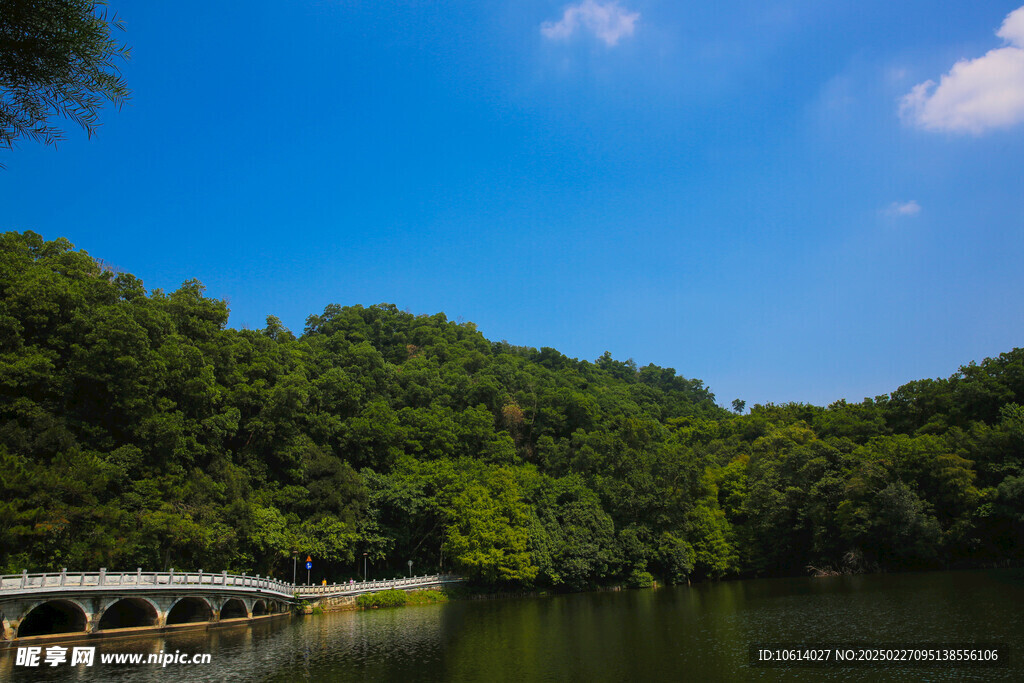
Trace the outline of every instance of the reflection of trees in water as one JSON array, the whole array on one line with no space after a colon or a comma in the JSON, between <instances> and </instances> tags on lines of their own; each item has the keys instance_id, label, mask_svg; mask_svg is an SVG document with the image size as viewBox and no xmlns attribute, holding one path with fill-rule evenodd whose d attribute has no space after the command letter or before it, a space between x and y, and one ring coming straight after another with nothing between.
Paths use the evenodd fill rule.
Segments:
<instances>
[{"instance_id":1,"label":"reflection of trees in water","mask_svg":"<svg viewBox=\"0 0 1024 683\"><path fill-rule=\"evenodd\" d=\"M171 675L158 668L99 666L46 672L47 679L58 681L156 680L244 681L489 680L713 680L748 679L747 650L752 643L803 642L812 636L818 643L869 642L977 642L983 637L1011 648L1024 647L1018 606L1024 603L1024 583L1013 573L945 572L929 574L740 581L647 591L591 593L534 598L462 602L259 622L249 625L128 640L98 641L97 657L102 652L163 652L212 653L213 664L203 667L180 667ZM12 670L14 651L0 652L0 680L38 680L38 672ZM822 670L766 673L767 680L820 680ZM963 668L940 671L958 679L972 672ZM979 670L978 680L988 680L1000 670ZM1005 678L1020 680L1020 670L1010 668Z\"/></svg>"},{"instance_id":2,"label":"reflection of trees in water","mask_svg":"<svg viewBox=\"0 0 1024 683\"><path fill-rule=\"evenodd\" d=\"M462 615L456 632L450 632L444 659L444 680L659 680L664 678L666 669L676 671L686 644L685 624L693 624L700 605L676 590L591 593L473 603Z\"/></svg>"},{"instance_id":3,"label":"reflection of trees in water","mask_svg":"<svg viewBox=\"0 0 1024 683\"><path fill-rule=\"evenodd\" d=\"M424 665L436 669L444 646L443 606L417 606L398 609L329 613L312 617L264 621L241 627L217 629L198 637L188 637L183 633L171 637L166 645L185 652L212 652L217 675L202 672L203 680L294 680L296 673L316 668L316 679L325 680L361 679L375 673L373 677L422 678Z\"/></svg>"},{"instance_id":4,"label":"reflection of trees in water","mask_svg":"<svg viewBox=\"0 0 1024 683\"><path fill-rule=\"evenodd\" d=\"M390 658L397 660L436 660L444 642L442 616L445 606L414 606L404 608L373 610L365 612L341 613L334 615L332 620L324 619L321 624L311 624L324 647L340 656L368 663L378 660L383 662Z\"/></svg>"}]
</instances>

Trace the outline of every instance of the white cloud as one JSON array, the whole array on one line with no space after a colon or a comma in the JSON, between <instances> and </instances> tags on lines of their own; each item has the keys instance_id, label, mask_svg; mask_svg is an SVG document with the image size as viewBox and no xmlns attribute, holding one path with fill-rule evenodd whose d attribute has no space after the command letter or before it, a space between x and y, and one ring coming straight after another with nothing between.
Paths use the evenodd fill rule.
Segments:
<instances>
[{"instance_id":1,"label":"white cloud","mask_svg":"<svg viewBox=\"0 0 1024 683\"><path fill-rule=\"evenodd\" d=\"M916 200L911 200L906 202L894 202L886 208L885 213L887 215L896 217L901 216L913 216L918 214L922 208Z\"/></svg>"},{"instance_id":2,"label":"white cloud","mask_svg":"<svg viewBox=\"0 0 1024 683\"><path fill-rule=\"evenodd\" d=\"M589 31L609 47L615 46L621 38L632 36L640 14L626 11L615 1L601 3L596 0L584 0L578 4L566 7L562 19L556 22L544 22L541 26L541 32L546 38L554 40L564 40L570 38L579 30Z\"/></svg>"},{"instance_id":3,"label":"white cloud","mask_svg":"<svg viewBox=\"0 0 1024 683\"><path fill-rule=\"evenodd\" d=\"M901 100L900 113L904 119L928 130L941 131L981 133L988 129L1012 126L1024 120L1024 5L1008 15L997 33L1008 45L990 51L982 57L957 62L938 84L931 80L918 84Z\"/></svg>"}]
</instances>

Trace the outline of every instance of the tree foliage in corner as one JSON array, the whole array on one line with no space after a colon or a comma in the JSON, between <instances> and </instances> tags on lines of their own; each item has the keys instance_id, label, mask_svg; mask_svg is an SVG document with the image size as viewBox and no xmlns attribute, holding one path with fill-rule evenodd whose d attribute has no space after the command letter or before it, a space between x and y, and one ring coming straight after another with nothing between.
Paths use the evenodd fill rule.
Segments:
<instances>
[{"instance_id":1,"label":"tree foliage in corner","mask_svg":"<svg viewBox=\"0 0 1024 683\"><path fill-rule=\"evenodd\" d=\"M63 137L63 131L51 124L51 117L59 115L81 126L91 138L98 125L97 112L105 99L119 108L131 95L118 69L119 60L128 58L130 49L111 38L111 26L123 31L123 25L114 15L108 16L101 0L1 0L0 5L0 147L10 149L22 136L46 144L54 144Z\"/></svg>"}]
</instances>

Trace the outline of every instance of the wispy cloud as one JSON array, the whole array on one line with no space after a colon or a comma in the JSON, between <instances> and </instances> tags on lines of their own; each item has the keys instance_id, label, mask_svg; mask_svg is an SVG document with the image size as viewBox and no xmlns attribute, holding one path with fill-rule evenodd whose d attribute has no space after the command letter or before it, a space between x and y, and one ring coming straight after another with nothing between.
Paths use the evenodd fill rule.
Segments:
<instances>
[{"instance_id":1,"label":"wispy cloud","mask_svg":"<svg viewBox=\"0 0 1024 683\"><path fill-rule=\"evenodd\" d=\"M922 208L916 200L911 200L904 202L894 202L887 207L884 211L886 215L895 217L904 216L913 216L918 214Z\"/></svg>"},{"instance_id":2,"label":"wispy cloud","mask_svg":"<svg viewBox=\"0 0 1024 683\"><path fill-rule=\"evenodd\" d=\"M640 14L636 12L629 12L621 7L614 1L600 3L595 0L584 0L577 4L566 7L561 20L544 22L540 28L542 35L551 40L567 40L580 31L590 32L610 47L617 45L621 38L632 36Z\"/></svg>"},{"instance_id":3,"label":"wispy cloud","mask_svg":"<svg viewBox=\"0 0 1024 683\"><path fill-rule=\"evenodd\" d=\"M904 119L925 129L936 131L966 132L979 134L989 129L1011 126L1024 120L1024 5L1007 16L997 33L1008 45L990 51L980 58L958 61L938 84L931 80L918 84L901 100L900 113Z\"/></svg>"}]
</instances>

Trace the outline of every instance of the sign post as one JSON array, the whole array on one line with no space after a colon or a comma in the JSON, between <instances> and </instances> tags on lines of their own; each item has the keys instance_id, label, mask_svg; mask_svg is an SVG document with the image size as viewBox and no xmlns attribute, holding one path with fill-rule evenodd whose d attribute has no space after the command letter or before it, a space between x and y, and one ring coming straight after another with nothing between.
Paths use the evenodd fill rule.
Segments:
<instances>
[{"instance_id":1,"label":"sign post","mask_svg":"<svg viewBox=\"0 0 1024 683\"><path fill-rule=\"evenodd\" d=\"M307 556L306 562L307 576L307 585L310 585L310 572L313 564L312 561L311 556Z\"/></svg>"}]
</instances>

